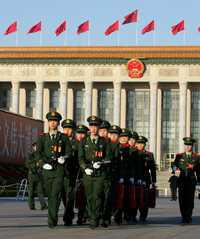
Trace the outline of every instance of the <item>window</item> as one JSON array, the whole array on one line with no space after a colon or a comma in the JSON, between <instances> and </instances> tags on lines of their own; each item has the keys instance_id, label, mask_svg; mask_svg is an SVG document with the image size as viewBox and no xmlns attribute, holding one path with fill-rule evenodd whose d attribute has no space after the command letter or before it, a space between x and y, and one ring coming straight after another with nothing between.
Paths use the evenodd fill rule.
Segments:
<instances>
[{"instance_id":1,"label":"window","mask_svg":"<svg viewBox=\"0 0 200 239\"><path fill-rule=\"evenodd\" d=\"M34 116L33 115L33 109L35 106L35 90L31 89L27 89L26 92L26 115L30 117Z\"/></svg>"},{"instance_id":2,"label":"window","mask_svg":"<svg viewBox=\"0 0 200 239\"><path fill-rule=\"evenodd\" d=\"M113 89L109 89L110 88L106 89L102 89L98 91L98 115L101 119L106 120L112 123L113 121Z\"/></svg>"},{"instance_id":3,"label":"window","mask_svg":"<svg viewBox=\"0 0 200 239\"><path fill-rule=\"evenodd\" d=\"M126 122L127 128L132 129L138 132L138 134L142 135L148 138L149 138L149 126L150 106L150 97L149 90L129 90L127 93L127 113Z\"/></svg>"},{"instance_id":4,"label":"window","mask_svg":"<svg viewBox=\"0 0 200 239\"><path fill-rule=\"evenodd\" d=\"M169 168L170 166L170 162L168 158L167 160L167 155L176 152L179 147L179 95L179 91L177 90L170 89L168 90L163 90L162 95L162 129L161 150L162 154L161 161L161 169L164 170Z\"/></svg>"},{"instance_id":5,"label":"window","mask_svg":"<svg viewBox=\"0 0 200 239\"><path fill-rule=\"evenodd\" d=\"M0 108L4 109L5 110L9 110L11 97L11 92L9 88L4 87L0 87Z\"/></svg>"},{"instance_id":6,"label":"window","mask_svg":"<svg viewBox=\"0 0 200 239\"><path fill-rule=\"evenodd\" d=\"M85 89L80 89L82 90L77 90L75 91L74 100L74 120L78 123L76 124L81 124L85 123Z\"/></svg>"},{"instance_id":7,"label":"window","mask_svg":"<svg viewBox=\"0 0 200 239\"><path fill-rule=\"evenodd\" d=\"M199 142L200 134L200 89L198 90L196 90L192 91L191 98L191 134L197 141L197 142L194 146L195 151L199 151L200 149L200 140Z\"/></svg>"},{"instance_id":8,"label":"window","mask_svg":"<svg viewBox=\"0 0 200 239\"><path fill-rule=\"evenodd\" d=\"M50 111L56 111L59 105L59 93L58 89L50 89L50 106L49 104Z\"/></svg>"}]
</instances>

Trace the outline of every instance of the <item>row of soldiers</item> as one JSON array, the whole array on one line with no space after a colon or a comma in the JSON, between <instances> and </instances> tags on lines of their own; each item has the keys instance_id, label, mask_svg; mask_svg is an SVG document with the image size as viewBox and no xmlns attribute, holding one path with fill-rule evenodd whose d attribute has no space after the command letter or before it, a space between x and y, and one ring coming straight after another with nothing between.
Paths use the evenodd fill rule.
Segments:
<instances>
[{"instance_id":1,"label":"row of soldiers","mask_svg":"<svg viewBox=\"0 0 200 239\"><path fill-rule=\"evenodd\" d=\"M135 132L131 132L127 129L122 129L116 125L110 125L108 121L102 120L94 115L87 118L89 128L83 125L76 126L75 122L70 119L63 120L61 124L63 133L57 130L62 117L58 112L49 112L46 116L48 121L49 131L40 136L36 146L37 148L28 161L29 167L29 207L34 210L33 191L36 184L39 193L39 197L41 204L41 209L47 208L42 195L42 183L38 176L39 174L43 178L44 186L48 199L48 224L50 228L54 228L57 224L58 220L58 211L61 200L65 208L63 217L64 225L72 225L72 221L74 217L74 204L76 204L78 211L78 224L82 224L87 217L89 219L90 227L94 228L100 225L107 227L111 222L112 214L116 223L121 224L124 219L127 223L136 222L137 210L140 209L140 221L145 222L148 212L148 202L141 208L138 207L130 208L129 185L137 184L146 188L156 187L156 165L154 159L153 154L145 150L147 140L144 136L140 136ZM37 176L32 176L35 175L34 170L37 172Z\"/></svg>"},{"instance_id":2,"label":"row of soldiers","mask_svg":"<svg viewBox=\"0 0 200 239\"><path fill-rule=\"evenodd\" d=\"M44 186L48 199L48 227L53 228L58 224L58 209L62 200L65 209L63 217L64 225L71 226L74 216L74 204L78 209L78 224L82 224L87 217L89 219L90 227L94 229L100 225L107 227L111 222L111 215L116 223L121 224L124 220L128 223L136 223L137 212L140 211L139 221L145 222L148 214L148 209L151 203L151 191L155 197L156 179L156 166L153 154L145 149L147 140L144 136L140 136L135 132L131 132L127 129L122 129L116 125L111 125L106 121L95 116L91 116L87 119L89 127L82 125L77 126L73 120L69 119L63 120L61 124L64 133L58 131L59 124L62 118L58 112L49 112L46 116L48 121L49 131L40 136L37 143L37 148L32 158L28 162L30 168L36 168L37 174L37 178L32 180L33 173L30 169L29 178L29 190L33 189L34 185L38 185L39 198L41 203L41 209L47 208L42 196L42 185L38 179L38 175L42 175ZM195 173L198 172L199 158L192 151L193 139L188 137L184 138L185 146L185 153L177 155L173 170L181 169L180 180L179 201L183 222L190 222L193 208L194 194L196 183ZM29 202L30 208L34 209L33 193L29 192ZM194 166L190 169L181 167L181 165L187 160ZM184 158L188 150L190 153L190 157ZM192 182L192 190L191 187L191 177L195 178Z\"/></svg>"}]
</instances>

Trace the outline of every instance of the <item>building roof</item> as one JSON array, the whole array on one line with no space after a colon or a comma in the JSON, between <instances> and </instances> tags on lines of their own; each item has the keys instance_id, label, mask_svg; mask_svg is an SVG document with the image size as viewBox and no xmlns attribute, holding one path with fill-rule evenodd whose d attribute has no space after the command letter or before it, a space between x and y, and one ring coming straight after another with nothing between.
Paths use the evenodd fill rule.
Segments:
<instances>
[{"instance_id":1,"label":"building roof","mask_svg":"<svg viewBox=\"0 0 200 239\"><path fill-rule=\"evenodd\" d=\"M0 59L12 58L14 59L18 58L24 59L28 58L37 59L45 59L52 58L50 59L73 58L82 58L80 59L89 58L111 58L119 59L141 58L139 59L148 58L154 59L157 58L200 58L200 46L82 46L78 47L74 46L65 47L61 46L54 46L42 47L33 46L29 47L0 47Z\"/></svg>"}]
</instances>

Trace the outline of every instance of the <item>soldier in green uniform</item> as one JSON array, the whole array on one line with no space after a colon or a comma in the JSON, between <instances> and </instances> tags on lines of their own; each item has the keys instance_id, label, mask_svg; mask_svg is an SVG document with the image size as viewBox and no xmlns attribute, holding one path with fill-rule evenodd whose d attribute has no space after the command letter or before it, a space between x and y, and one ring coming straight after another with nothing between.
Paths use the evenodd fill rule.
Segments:
<instances>
[{"instance_id":1,"label":"soldier in green uniform","mask_svg":"<svg viewBox=\"0 0 200 239\"><path fill-rule=\"evenodd\" d=\"M137 141L139 136L137 132L133 131L132 130L129 140L129 144L131 149L136 150L137 150L136 145Z\"/></svg>"},{"instance_id":2,"label":"soldier in green uniform","mask_svg":"<svg viewBox=\"0 0 200 239\"><path fill-rule=\"evenodd\" d=\"M35 194L36 191L40 202L41 208L41 210L47 209L47 206L44 198L43 185L42 165L42 161L37 159L37 155L36 148L37 150L37 145L38 144L34 143L32 145L33 152L30 154L28 159L26 163L28 170L28 184L28 199L29 207L31 210L35 210L35 202L34 200Z\"/></svg>"},{"instance_id":3,"label":"soldier in green uniform","mask_svg":"<svg viewBox=\"0 0 200 239\"><path fill-rule=\"evenodd\" d=\"M99 128L99 136L104 138L109 141L108 132L109 127L110 129L110 123L108 121L104 120L103 119Z\"/></svg>"},{"instance_id":4,"label":"soldier in green uniform","mask_svg":"<svg viewBox=\"0 0 200 239\"><path fill-rule=\"evenodd\" d=\"M83 182L83 174L79 164L78 175L77 174L76 190L76 204L75 204L78 210L78 214L77 216L78 218L77 223L78 225L82 225L86 220L87 216L86 203L86 199L85 190ZM87 133L89 129L84 125L78 125L76 128L76 148L78 152L79 145L82 140L87 136Z\"/></svg>"},{"instance_id":5,"label":"soldier in green uniform","mask_svg":"<svg viewBox=\"0 0 200 239\"><path fill-rule=\"evenodd\" d=\"M115 212L115 216L114 219L117 224L122 224L124 218L125 221L128 222L128 191L129 177L130 171L129 173L130 167L130 146L128 142L129 142L131 132L127 129L123 128L121 131L119 139L118 154L116 160L116 170L117 168L116 174L117 178L116 179L116 183L124 186L124 187L123 208L116 208Z\"/></svg>"},{"instance_id":6,"label":"soldier in green uniform","mask_svg":"<svg viewBox=\"0 0 200 239\"><path fill-rule=\"evenodd\" d=\"M77 143L75 139L75 135L76 123L71 119L66 119L64 120L63 120L61 125L63 129L63 133L69 138L72 150L70 160L69 158L67 162L64 166L64 173L65 171L64 180L64 185L62 193L62 197L63 203L65 208L63 217L64 225L68 226L72 225L72 223L74 216L75 188L77 175L79 167L78 160L78 154Z\"/></svg>"},{"instance_id":7,"label":"soldier in green uniform","mask_svg":"<svg viewBox=\"0 0 200 239\"><path fill-rule=\"evenodd\" d=\"M146 150L145 149L146 143L148 142L147 138L143 136L139 136L137 142L137 150L138 148L137 156L135 160L135 173L134 180L136 184L140 186L144 186L145 190L144 199L145 200L143 208L136 208L134 213L133 214L133 219L136 223L137 210L139 209L140 213L140 222L145 222L148 215L148 193L150 186L154 188L156 187L156 164L155 162L153 153Z\"/></svg>"},{"instance_id":8,"label":"soldier in green uniform","mask_svg":"<svg viewBox=\"0 0 200 239\"><path fill-rule=\"evenodd\" d=\"M44 164L43 167L43 172L45 185L45 189L47 193L48 199L48 227L53 228L57 225L58 219L58 213L61 197L61 192L63 187L64 173L64 165L67 161L70 156L71 152L71 145L68 138L62 133L58 131L59 123L62 117L58 112L50 112L46 114L47 121L48 119L49 132L44 134L39 137L37 145L38 147L37 149L38 159L42 160Z\"/></svg>"},{"instance_id":9,"label":"soldier in green uniform","mask_svg":"<svg viewBox=\"0 0 200 239\"><path fill-rule=\"evenodd\" d=\"M110 181L110 174L109 170L110 166L110 160L109 156L108 145L104 138L100 137L98 134L99 125L101 124L101 120L95 116L90 116L87 120L89 124L89 130L90 134L84 139L80 142L79 149L79 159L80 165L84 175L84 184L86 192L88 215L89 213L90 227L93 229L99 225L99 221L100 217L104 220L106 215L101 215L102 203L102 196L105 192L104 193L104 189ZM107 226L107 222L106 221L102 222L102 226Z\"/></svg>"},{"instance_id":10,"label":"soldier in green uniform","mask_svg":"<svg viewBox=\"0 0 200 239\"><path fill-rule=\"evenodd\" d=\"M185 147L185 152L177 154L174 163L174 169L172 170L176 171L176 169L180 169L180 174L178 180L178 188L179 202L180 210L182 218L182 223L186 223L187 224L192 222L192 214L194 206L194 202L195 188L197 184L197 188L199 191L200 177L200 161L199 156L198 154L193 152L193 144L195 143L195 139L191 137L185 137L183 139Z\"/></svg>"}]
</instances>

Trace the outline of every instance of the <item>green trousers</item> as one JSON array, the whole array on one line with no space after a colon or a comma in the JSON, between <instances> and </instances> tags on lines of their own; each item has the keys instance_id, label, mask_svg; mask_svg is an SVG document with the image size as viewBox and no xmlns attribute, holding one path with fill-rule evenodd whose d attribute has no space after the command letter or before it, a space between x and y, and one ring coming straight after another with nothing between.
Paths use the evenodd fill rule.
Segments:
<instances>
[{"instance_id":1,"label":"green trousers","mask_svg":"<svg viewBox=\"0 0 200 239\"><path fill-rule=\"evenodd\" d=\"M48 225L51 226L56 226L58 221L58 212L61 200L61 194L63 187L64 171L62 166L58 165L56 169L50 170L44 170L44 174L45 188L48 198Z\"/></svg>"},{"instance_id":2,"label":"green trousers","mask_svg":"<svg viewBox=\"0 0 200 239\"><path fill-rule=\"evenodd\" d=\"M94 177L90 176L84 176L84 183L86 195L87 202L87 206L88 214L91 226L92 225L98 225L101 218L105 219L106 217L106 215L102 215L106 212L104 201L107 203L107 201L105 201L105 188L108 188L109 190L109 187L107 187L107 181L105 177L103 176ZM108 195L107 193L106 197Z\"/></svg>"},{"instance_id":3,"label":"green trousers","mask_svg":"<svg viewBox=\"0 0 200 239\"><path fill-rule=\"evenodd\" d=\"M62 193L62 198L65 209L64 211L63 220L65 224L72 224L72 221L74 217L74 210L75 196L75 192L76 178L68 177L65 176L64 179L64 185Z\"/></svg>"},{"instance_id":4,"label":"green trousers","mask_svg":"<svg viewBox=\"0 0 200 239\"><path fill-rule=\"evenodd\" d=\"M42 178L37 175L30 175L29 173L28 180L29 183L28 188L28 202L30 209L34 209L35 207L35 202L34 197L35 199L35 194L36 192L39 199L41 205L41 209L42 209L46 207L46 205L44 197L43 182Z\"/></svg>"}]
</instances>

